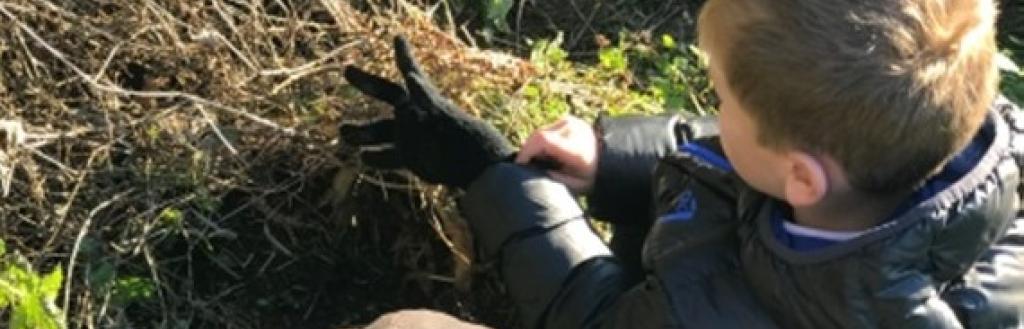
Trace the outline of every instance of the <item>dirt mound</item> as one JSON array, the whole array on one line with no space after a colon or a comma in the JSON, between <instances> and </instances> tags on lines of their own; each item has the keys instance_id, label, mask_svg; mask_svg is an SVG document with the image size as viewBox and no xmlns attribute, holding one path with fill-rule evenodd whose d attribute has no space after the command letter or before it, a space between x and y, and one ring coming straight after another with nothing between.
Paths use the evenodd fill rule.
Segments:
<instances>
[{"instance_id":1,"label":"dirt mound","mask_svg":"<svg viewBox=\"0 0 1024 329\"><path fill-rule=\"evenodd\" d=\"M158 0L46 1L13 0L0 4L0 89L0 233L9 249L24 255L38 270L63 265L66 281L57 304L65 310L70 327L264 328L319 328L364 323L387 310L409 307L436 307L462 317L502 325L512 322L508 305L495 301L498 287L489 279L476 282L472 296L451 287L469 288L468 240L445 192L422 185L399 173L369 173L335 139L335 126L345 120L370 120L388 115L383 105L371 102L344 83L339 70L350 63L393 77L389 39L399 33L409 36L425 66L445 90L474 90L480 84L510 93L530 74L530 65L515 58L470 47L433 23L443 10L427 13L404 1L354 6L347 1L268 0L263 2ZM472 94L449 95L478 115Z\"/></svg>"}]
</instances>

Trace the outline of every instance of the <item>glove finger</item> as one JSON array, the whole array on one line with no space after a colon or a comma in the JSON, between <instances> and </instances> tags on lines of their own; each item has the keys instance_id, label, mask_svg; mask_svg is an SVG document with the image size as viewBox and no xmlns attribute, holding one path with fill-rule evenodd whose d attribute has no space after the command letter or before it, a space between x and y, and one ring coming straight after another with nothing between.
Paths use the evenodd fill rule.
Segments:
<instances>
[{"instance_id":1,"label":"glove finger","mask_svg":"<svg viewBox=\"0 0 1024 329\"><path fill-rule=\"evenodd\" d=\"M411 47L406 39L402 36L397 36L394 40L395 57L399 70L408 81L410 75L415 74L426 76L424 72L416 61L412 54Z\"/></svg>"},{"instance_id":2,"label":"glove finger","mask_svg":"<svg viewBox=\"0 0 1024 329\"><path fill-rule=\"evenodd\" d=\"M396 130L395 120L388 119L366 124L359 125L353 124L344 124L339 127L339 133L342 142L352 145L369 145L387 143L393 143Z\"/></svg>"},{"instance_id":3,"label":"glove finger","mask_svg":"<svg viewBox=\"0 0 1024 329\"><path fill-rule=\"evenodd\" d=\"M347 66L344 72L344 76L350 84L365 94L377 99L388 103L394 106L397 106L407 101L408 95L402 86L386 79L369 73L353 66Z\"/></svg>"},{"instance_id":4,"label":"glove finger","mask_svg":"<svg viewBox=\"0 0 1024 329\"><path fill-rule=\"evenodd\" d=\"M404 37L398 35L394 42L396 60L400 71L405 79L406 85L411 99L422 109L438 108L438 105L446 104L447 100L442 97L439 91L433 84L412 55L411 47Z\"/></svg>"},{"instance_id":5,"label":"glove finger","mask_svg":"<svg viewBox=\"0 0 1024 329\"><path fill-rule=\"evenodd\" d=\"M364 164L380 169L398 169L403 167L400 154L396 147L385 147L387 148L371 149L373 150L368 149L360 152L360 158Z\"/></svg>"}]
</instances>

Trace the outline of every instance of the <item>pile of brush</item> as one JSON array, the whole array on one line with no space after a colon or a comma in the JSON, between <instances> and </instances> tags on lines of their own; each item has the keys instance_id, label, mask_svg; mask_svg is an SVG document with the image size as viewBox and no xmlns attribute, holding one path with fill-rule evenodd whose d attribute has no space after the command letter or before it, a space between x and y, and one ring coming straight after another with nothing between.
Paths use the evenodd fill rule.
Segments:
<instances>
[{"instance_id":1,"label":"pile of brush","mask_svg":"<svg viewBox=\"0 0 1024 329\"><path fill-rule=\"evenodd\" d=\"M403 174L366 171L335 137L339 122L373 120L390 115L386 107L360 95L340 77L343 66L356 65L386 76L394 76L390 43L392 36L403 33L415 45L420 62L448 95L476 116L486 111L474 90L514 93L532 73L529 63L503 54L483 51L459 41L456 30L440 28L435 22L446 20L444 6L427 7L402 1L354 3L344 0L215 0L198 2L183 0L11 0L0 3L0 231L9 253L18 253L37 272L64 269L64 282L56 302L71 327L163 327L184 328L311 327L357 323L391 308L409 305L385 301L391 298L411 304L437 304L464 317L475 317L463 296L434 296L448 290L436 287L468 287L471 246L447 192L421 184Z\"/></svg>"}]
</instances>

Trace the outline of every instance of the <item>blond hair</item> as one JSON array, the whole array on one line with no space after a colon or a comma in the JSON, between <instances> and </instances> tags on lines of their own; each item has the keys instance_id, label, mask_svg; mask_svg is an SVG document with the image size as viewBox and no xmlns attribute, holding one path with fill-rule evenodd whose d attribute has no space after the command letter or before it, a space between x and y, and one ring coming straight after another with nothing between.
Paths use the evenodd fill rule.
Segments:
<instances>
[{"instance_id":1,"label":"blond hair","mask_svg":"<svg viewBox=\"0 0 1024 329\"><path fill-rule=\"evenodd\" d=\"M700 46L710 53L713 65L718 65L746 111L757 121L759 142L774 149L791 148L828 155L837 160L856 189L876 193L901 192L916 187L966 144L979 128L997 91L998 73L994 63L996 7L992 0L709 0L702 11L698 23Z\"/></svg>"}]
</instances>

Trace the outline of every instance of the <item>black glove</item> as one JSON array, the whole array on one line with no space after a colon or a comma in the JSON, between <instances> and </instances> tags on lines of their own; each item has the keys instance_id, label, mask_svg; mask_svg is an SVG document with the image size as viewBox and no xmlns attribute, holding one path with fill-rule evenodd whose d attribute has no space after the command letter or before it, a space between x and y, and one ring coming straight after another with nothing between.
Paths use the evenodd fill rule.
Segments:
<instances>
[{"instance_id":1,"label":"black glove","mask_svg":"<svg viewBox=\"0 0 1024 329\"><path fill-rule=\"evenodd\" d=\"M465 188L490 165L514 156L515 150L494 127L479 119L466 114L450 101L441 95L412 57L407 40L398 36L394 43L397 64L405 82L405 87L351 66L345 68L344 75L348 82L367 95L391 104L394 108L394 118L365 125L341 125L340 130L342 141L357 146L389 144L392 146L374 150L364 150L359 154L363 162L372 166L384 169L407 168L425 181L454 187Z\"/></svg>"}]
</instances>

